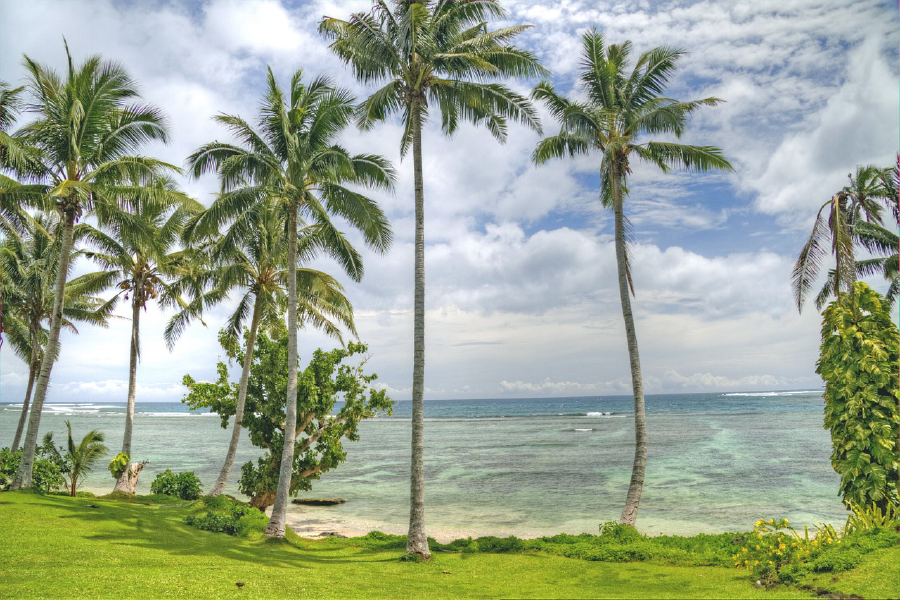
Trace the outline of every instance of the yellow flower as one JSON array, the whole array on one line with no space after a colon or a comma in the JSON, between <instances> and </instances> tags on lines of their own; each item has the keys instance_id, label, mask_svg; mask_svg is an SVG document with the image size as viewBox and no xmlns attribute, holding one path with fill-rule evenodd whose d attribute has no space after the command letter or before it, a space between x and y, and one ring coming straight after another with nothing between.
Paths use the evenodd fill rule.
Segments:
<instances>
[{"instance_id":1,"label":"yellow flower","mask_svg":"<svg viewBox=\"0 0 900 600\"><path fill-rule=\"evenodd\" d=\"M748 550L746 547L741 550L745 553L749 552L748 551Z\"/></svg>"}]
</instances>

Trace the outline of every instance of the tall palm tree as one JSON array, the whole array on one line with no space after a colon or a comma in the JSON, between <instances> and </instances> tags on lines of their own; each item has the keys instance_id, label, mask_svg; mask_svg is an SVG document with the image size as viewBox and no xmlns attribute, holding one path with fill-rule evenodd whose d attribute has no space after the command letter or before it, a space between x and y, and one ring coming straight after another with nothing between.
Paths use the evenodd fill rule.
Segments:
<instances>
[{"instance_id":1,"label":"tall palm tree","mask_svg":"<svg viewBox=\"0 0 900 600\"><path fill-rule=\"evenodd\" d=\"M29 366L29 377L21 414L11 448L14 453L18 448L26 421L35 379L43 354L48 332L43 324L51 318L59 248L58 220L48 215L38 215L35 219L26 215L27 235L8 235L0 247L0 268L6 332L13 349ZM85 290L85 277L79 277L66 283L62 326L77 334L76 321L106 327L116 303L106 301ZM76 226L75 237L79 238L80 228Z\"/></svg>"},{"instance_id":2,"label":"tall palm tree","mask_svg":"<svg viewBox=\"0 0 900 600\"><path fill-rule=\"evenodd\" d=\"M284 317L287 307L286 285L287 281L287 244L283 223L279 220L278 205L270 199L264 199L235 218L225 234L215 239L208 250L213 268L208 271L209 282L223 295L236 288L244 291L224 330L231 343L239 342L242 331L247 330L246 348L239 388L231 439L223 466L210 495L215 496L222 494L230 475L241 434L250 371L258 330L271 328ZM323 272L299 267L296 271L298 294L298 318L301 324L307 322L342 341L340 328L335 320L356 335L352 307L343 293L343 289L337 281ZM319 229L309 227L301 230L298 242L298 256L301 260L314 253L321 244L314 235ZM336 251L350 254L344 261L357 281L361 276L361 261L348 242ZM190 314L171 320L167 327L167 337L176 337L185 326ZM191 225L192 229L209 229L203 222L204 212ZM218 207L212 206L209 214L215 214Z\"/></svg>"},{"instance_id":3,"label":"tall palm tree","mask_svg":"<svg viewBox=\"0 0 900 600\"><path fill-rule=\"evenodd\" d=\"M27 195L31 197L33 204L39 192L29 185L41 174L42 168L39 158L39 150L29 144L19 135L10 132L24 105L22 97L24 87L13 88L6 82L0 80L0 232L4 237L25 232L27 217L21 204L22 196ZM19 194L10 194L14 189Z\"/></svg>"},{"instance_id":4,"label":"tall palm tree","mask_svg":"<svg viewBox=\"0 0 900 600\"><path fill-rule=\"evenodd\" d=\"M848 175L851 182L820 207L810 235L800 252L792 273L792 287L799 312L802 307L817 277L828 246L835 258L835 268L830 270L824 286L816 298L816 308L822 310L831 295L841 296L842 290L852 290L857 277L868 275L878 268L886 275L887 261L865 261L861 265L856 263L855 248L856 243L866 246L871 251L887 251L886 243L890 243L891 233L882 227L882 204L887 200L889 204L896 199L891 194L887 170L868 165L858 167L855 175Z\"/></svg>"},{"instance_id":5,"label":"tall palm tree","mask_svg":"<svg viewBox=\"0 0 900 600\"><path fill-rule=\"evenodd\" d=\"M201 204L192 201L171 207L155 203L141 205L135 214L121 213L106 224L112 235L92 228L85 235L99 251L85 251L84 255L103 268L101 272L87 278L95 290L117 288L113 301L123 296L131 305L131 330L129 379L125 427L121 453L132 456L132 441L136 388L137 366L140 356L140 314L151 302L155 302L162 308L183 307L187 304L173 283L190 269L193 252L177 248L184 223L203 208Z\"/></svg>"},{"instance_id":6,"label":"tall palm tree","mask_svg":"<svg viewBox=\"0 0 900 600\"><path fill-rule=\"evenodd\" d=\"M533 154L534 163L541 164L553 158L578 156L596 153L601 157L601 185L600 196L603 206L613 210L619 292L628 345L635 410L635 454L631 479L621 522L632 525L636 522L646 467L647 449L646 415L638 346L629 292L634 293L627 250L628 238L624 205L628 192L627 180L631 172L630 162L634 157L656 166L664 172L677 168L700 171L733 169L717 147L638 140L643 137L664 134L681 138L689 115L702 106L714 106L722 100L711 98L683 102L661 96L684 51L675 48L661 47L640 54L632 70L627 72L632 43L604 46L603 34L593 29L584 33L580 77L587 102L570 101L558 95L549 83L540 83L532 94L533 98L543 101L561 125L560 133L540 141Z\"/></svg>"},{"instance_id":7,"label":"tall palm tree","mask_svg":"<svg viewBox=\"0 0 900 600\"><path fill-rule=\"evenodd\" d=\"M135 84L122 66L93 55L76 68L66 46L68 68L64 78L26 56L24 62L28 77L27 89L33 99L25 108L37 118L22 130L29 144L40 149L46 182L41 187L43 203L59 212L62 227L56 287L46 349L39 372L20 465L12 485L14 489L30 486L42 406L45 401L53 357L57 356L65 285L72 251L75 222L88 213L94 214L101 225L117 212L134 207L135 200L140 199L144 204L185 201L187 197L153 184L165 172L177 172L177 168L155 159L134 155L142 144L154 141L166 142L168 137L163 117L159 110L146 104L130 103L139 97ZM33 191L15 191L3 195L14 201L36 202Z\"/></svg>"},{"instance_id":8,"label":"tall palm tree","mask_svg":"<svg viewBox=\"0 0 900 600\"><path fill-rule=\"evenodd\" d=\"M422 163L422 129L431 108L440 113L443 132L449 136L455 132L460 120L483 125L502 143L506 139L507 119L513 119L540 133L539 119L530 101L500 83L486 83L489 79L542 76L547 73L532 54L511 46L509 41L530 26L520 25L489 31L486 23L489 18L505 18L508 13L494 0L438 0L394 1L392 10L386 0L374 0L371 12L353 14L348 21L325 17L319 31L332 40L331 49L350 66L360 81L384 85L365 100L360 108L359 124L364 130L398 112L405 126L401 141L401 156L412 146L415 196L414 340L410 515L407 552L430 558L425 525L424 468L424 384L425 345L424 265L424 179Z\"/></svg>"},{"instance_id":9,"label":"tall palm tree","mask_svg":"<svg viewBox=\"0 0 900 600\"><path fill-rule=\"evenodd\" d=\"M277 203L279 221L284 224L287 248L287 286L288 376L284 446L276 497L265 535L283 537L293 463L298 373L297 332L299 325L297 299L298 231L301 217L322 230L322 234L332 240L340 236L329 215L339 215L360 231L366 244L382 253L389 247L392 235L384 214L373 200L349 188L347 184L382 189L393 189L394 172L387 160L375 155L352 155L335 143L336 136L352 121L355 100L350 92L333 86L328 78L320 77L305 85L301 70L296 71L291 80L287 103L270 69L268 73L268 89L260 109L259 132L238 116L220 115L215 119L228 127L242 145L214 142L198 149L189 159L194 176L215 170L219 173L223 193L206 220L207 231L198 231L199 236L206 235L267 198Z\"/></svg>"}]
</instances>

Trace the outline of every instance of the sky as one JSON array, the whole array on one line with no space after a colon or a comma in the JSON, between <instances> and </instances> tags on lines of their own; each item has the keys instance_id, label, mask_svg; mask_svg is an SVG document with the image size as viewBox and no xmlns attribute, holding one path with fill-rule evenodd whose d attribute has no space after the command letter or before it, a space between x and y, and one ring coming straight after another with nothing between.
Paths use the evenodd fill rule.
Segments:
<instances>
[{"instance_id":1,"label":"sky","mask_svg":"<svg viewBox=\"0 0 900 600\"><path fill-rule=\"evenodd\" d=\"M647 394L817 389L823 385L816 373L821 319L811 304L798 314L790 289L790 271L819 207L843 186L858 164L891 165L898 150L898 17L895 3L878 0L698 0L503 0L510 17L491 25L532 24L515 42L538 56L559 92L577 99L582 32L597 27L609 44L631 40L636 54L664 44L687 50L666 92L679 101L714 96L726 101L692 116L682 143L719 146L736 169L728 174L663 173L634 163L626 212L634 227L632 254L635 317ZM426 228L426 399L581 396L630 394L630 372L618 293L611 216L598 205L597 156L533 166L529 157L542 136L512 123L503 146L482 128L463 126L448 140L432 120L423 133ZM284 87L299 67L307 79L324 73L362 99L376 88L359 84L316 32L322 15L344 18L370 7L368 0L237 1L0 0L0 80L24 84L23 54L62 73L65 66L64 37L77 63L94 54L122 63L137 82L144 99L164 110L172 131L169 145L144 146L143 153L179 165L201 144L231 138L210 117L223 112L255 121L268 65ZM365 278L356 284L325 260L314 265L338 276L354 306L359 336L369 347L368 365L394 400L410 399L412 380L413 200L412 159L399 157L399 123L392 120L365 134L348 128L340 142L353 152L378 152L393 161L400 175L395 193L375 193L395 231L393 249L381 256L364 250ZM120 402L126 400L130 327L125 309L108 329L82 327L78 336L64 332L47 399L52 402ZM161 331L170 315L150 307L142 317L142 359L138 369L137 401L179 401L186 393L180 382L186 372L198 380L215 380L215 363L224 357L216 338L238 295L186 331L172 353L166 349ZM0 352L0 402L21 402L27 381L27 368L5 344ZM214 176L180 181L185 192L209 206L218 187ZM300 332L301 361L316 347L333 347L334 341L315 331ZM541 107L544 133L555 134L559 128ZM507 82L526 95L538 81ZM873 278L874 287L883 292L888 284Z\"/></svg>"}]
</instances>

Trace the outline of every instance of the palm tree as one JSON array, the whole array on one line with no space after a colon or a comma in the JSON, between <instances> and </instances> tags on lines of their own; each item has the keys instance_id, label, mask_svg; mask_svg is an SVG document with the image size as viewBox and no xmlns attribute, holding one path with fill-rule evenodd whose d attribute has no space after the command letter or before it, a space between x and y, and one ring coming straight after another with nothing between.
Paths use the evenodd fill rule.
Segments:
<instances>
[{"instance_id":1,"label":"palm tree","mask_svg":"<svg viewBox=\"0 0 900 600\"><path fill-rule=\"evenodd\" d=\"M139 97L135 84L122 66L111 62L103 63L99 56L92 56L76 68L67 47L68 68L64 78L26 56L24 61L28 76L27 88L33 99L25 108L37 118L22 130L29 144L39 149L47 183L41 186L41 199L59 213L62 227L55 295L46 348L39 372L20 465L12 485L13 490L30 486L42 406L45 401L53 357L57 356L65 285L71 257L75 222L87 213L93 213L101 225L119 211L133 207L138 198L143 204L181 202L187 197L153 184L165 172L177 172L177 168L152 158L138 156L133 153L145 142L168 140L163 116L156 108L143 104L129 104ZM4 193L9 201L36 202L33 189Z\"/></svg>"},{"instance_id":2,"label":"palm tree","mask_svg":"<svg viewBox=\"0 0 900 600\"><path fill-rule=\"evenodd\" d=\"M73 438L71 425L69 420L65 421L68 434L66 450L65 454L61 454L53 444L52 432L48 432L44 439L43 447L49 451L57 461L64 465L64 473L67 479L71 497L75 497L78 484L82 478L92 471L94 465L99 459L108 454L109 450L103 443L105 439L104 434L96 430L92 430L85 435L80 443L76 446Z\"/></svg>"},{"instance_id":3,"label":"palm tree","mask_svg":"<svg viewBox=\"0 0 900 600\"><path fill-rule=\"evenodd\" d=\"M183 225L203 208L199 203L191 201L172 208L156 203L140 206L137 214L121 213L107 223L112 235L91 228L86 235L92 245L98 247L100 251L85 251L84 255L102 267L103 271L89 277L93 289L100 290L114 287L118 290L111 300L115 301L122 295L127 302L130 298L132 325L126 419L121 453L132 457L132 438L136 389L137 366L140 356L140 315L150 302L156 302L161 308L186 307L186 303L172 283L190 270L193 252L175 247L180 240Z\"/></svg>"},{"instance_id":4,"label":"palm tree","mask_svg":"<svg viewBox=\"0 0 900 600\"><path fill-rule=\"evenodd\" d=\"M287 242L283 226L278 217L278 205L270 199L264 199L236 217L225 234L216 239L208 250L214 267L209 270L208 278L223 296L236 287L244 291L235 310L229 318L224 333L232 345L239 342L242 330L247 330L246 347L236 406L232 435L223 466L210 495L217 496L223 492L231 471L241 434L250 371L258 330L274 328L287 310L286 281ZM338 282L324 272L299 267L296 271L298 294L297 302L300 322L307 322L342 341L337 321L356 335L351 306ZM318 249L320 242L315 235L319 229L308 227L300 232L298 257L302 260ZM342 252L348 254L344 263L357 281L361 276L361 261L348 242L331 253ZM167 327L168 337L176 337L186 325L188 316L171 320ZM209 212L199 216L192 225L192 229L209 229L203 222L205 214L216 214L218 208L214 205Z\"/></svg>"},{"instance_id":5,"label":"palm tree","mask_svg":"<svg viewBox=\"0 0 900 600\"><path fill-rule=\"evenodd\" d=\"M26 215L19 201L28 191L35 192L32 187L21 182L30 182L40 175L42 169L39 159L39 151L16 134L11 134L10 130L16 121L24 105L22 98L23 87L13 88L6 82L0 80L0 171L5 171L11 175L0 174L0 234L8 236L24 232L26 228ZM8 193L14 190L18 191L18 195Z\"/></svg>"},{"instance_id":6,"label":"palm tree","mask_svg":"<svg viewBox=\"0 0 900 600\"><path fill-rule=\"evenodd\" d=\"M392 235L384 214L373 200L348 188L346 183L392 190L394 171L386 159L373 155L352 155L334 143L336 136L352 121L354 97L348 91L333 87L327 77L316 78L308 85L304 84L301 70L296 71L291 79L288 103L269 69L268 88L260 112L259 133L238 116L218 115L215 120L227 126L242 146L215 142L199 148L188 160L195 176L214 170L218 170L223 192L206 219L207 230L196 231L200 236L209 235L216 229L267 198L277 204L278 218L287 233L287 283L288 376L284 446L276 497L265 535L283 537L293 463L298 373L297 332L299 326L297 298L298 231L301 214L329 240L340 236L329 215L338 214L361 232L366 244L382 253L389 247Z\"/></svg>"},{"instance_id":7,"label":"palm tree","mask_svg":"<svg viewBox=\"0 0 900 600\"><path fill-rule=\"evenodd\" d=\"M35 219L24 214L27 236L9 235L0 248L0 273L2 277L2 298L6 310L4 323L8 339L14 350L29 366L28 382L22 410L11 449L14 453L18 448L28 413L36 374L42 358L47 336L43 323L49 321L52 311L59 247L58 220L50 216L38 215ZM77 334L74 323L78 321L105 327L115 305L91 294L84 289L85 277L80 277L67 282L65 290L66 295L63 309L62 326ZM75 237L80 237L80 229L76 226Z\"/></svg>"},{"instance_id":8,"label":"palm tree","mask_svg":"<svg viewBox=\"0 0 900 600\"><path fill-rule=\"evenodd\" d=\"M722 101L714 98L682 102L661 95L684 51L662 46L641 54L631 72L626 72L632 43L605 46L602 34L593 28L584 34L580 77L587 102L570 101L558 95L549 83L540 83L532 94L533 98L543 101L561 125L561 133L540 141L533 154L534 163L541 164L553 158L585 155L595 152L601 155L601 200L604 206L613 210L619 290L628 346L635 410L635 454L629 490L620 523L635 525L646 470L647 438L644 397L637 339L629 294L634 293L627 250L628 239L624 203L628 193L627 178L631 172L630 161L634 157L656 166L665 173L674 167L700 171L733 169L717 147L650 141L638 142L639 137L666 134L680 138L685 128L687 117L701 106L713 106Z\"/></svg>"},{"instance_id":9,"label":"palm tree","mask_svg":"<svg viewBox=\"0 0 900 600\"><path fill-rule=\"evenodd\" d=\"M395 113L401 113L405 128L401 140L401 156L412 146L415 198L414 347L410 521L407 552L430 558L425 526L424 479L424 331L425 327L424 286L424 184L421 141L422 127L428 116L429 106L441 114L443 132L449 136L457 129L460 119L485 126L501 142L506 141L507 119L513 119L540 133L539 119L530 102L501 83L485 83L487 79L540 76L547 73L532 54L511 46L509 41L530 26L522 25L489 31L486 22L488 18L505 18L508 13L495 0L439 0L395 1L392 11L385 0L374 0L371 12L353 14L348 21L325 17L319 31L332 40L331 49L351 67L359 80L368 83L385 83L360 106L359 126L366 130Z\"/></svg>"},{"instance_id":10,"label":"palm tree","mask_svg":"<svg viewBox=\"0 0 900 600\"><path fill-rule=\"evenodd\" d=\"M842 289L852 290L857 277L868 275L879 269L886 277L890 275L885 270L890 263L884 260L866 261L857 265L855 254L855 244L859 243L872 251L887 253L896 246L896 239L891 240L892 233L882 228L882 204L886 199L889 204L897 197L891 195L887 170L868 165L858 167L855 175L849 175L850 183L821 206L818 212L810 235L800 252L792 273L792 287L799 312L802 307L817 277L829 243L835 259L835 268L830 270L826 281L816 300L816 308L822 310L831 295L841 296Z\"/></svg>"}]
</instances>

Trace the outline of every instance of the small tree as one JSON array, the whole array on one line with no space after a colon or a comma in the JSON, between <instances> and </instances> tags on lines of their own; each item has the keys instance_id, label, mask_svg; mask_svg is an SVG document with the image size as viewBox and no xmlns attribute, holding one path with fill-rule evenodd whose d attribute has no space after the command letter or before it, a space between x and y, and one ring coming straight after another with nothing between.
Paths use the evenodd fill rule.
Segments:
<instances>
[{"instance_id":1,"label":"small tree","mask_svg":"<svg viewBox=\"0 0 900 600\"><path fill-rule=\"evenodd\" d=\"M92 430L86 434L77 446L74 441L70 421L65 421L68 435L66 447L62 453L53 445L52 434L48 433L44 439L44 444L41 451L50 456L52 461L62 465L62 472L66 479L66 483L72 497L76 495L77 486L86 475L92 471L93 467L99 459L108 454L109 450L104 444L104 434L96 430Z\"/></svg>"},{"instance_id":2,"label":"small tree","mask_svg":"<svg viewBox=\"0 0 900 600\"><path fill-rule=\"evenodd\" d=\"M898 503L898 443L897 432L900 421L898 378L898 351L900 335L891 320L888 304L883 297L862 282L856 282L851 293L844 294L828 306L823 317L821 355L816 369L826 383L824 427L831 430L833 449L831 459L835 471L841 475L840 492L846 505L853 503L862 506L874 504L883 510L888 503Z\"/></svg>"},{"instance_id":3,"label":"small tree","mask_svg":"<svg viewBox=\"0 0 900 600\"><path fill-rule=\"evenodd\" d=\"M328 351L316 350L307 368L301 373L296 397L297 421L293 470L289 490L292 495L311 489L312 481L344 461L347 457L341 441L359 440L358 427L360 421L391 410L392 402L383 390L370 389L377 376L363 373L364 359L352 365L343 363L345 359L366 353L366 345L350 342L346 348ZM282 328L272 339L263 332L257 337L253 365L250 373L243 424L255 446L265 449L265 453L255 464L251 461L243 465L238 489L251 498L251 506L264 510L274 503L284 442L285 406L278 401L287 391L288 335ZM222 418L222 427L227 428L229 418L235 414L239 386L228 381L228 368L220 361L217 366L218 378L215 383L199 383L187 374L182 381L191 391L182 401L194 408L207 407ZM246 347L225 347L230 359L242 365ZM343 407L333 413L338 401L343 401Z\"/></svg>"}]
</instances>

